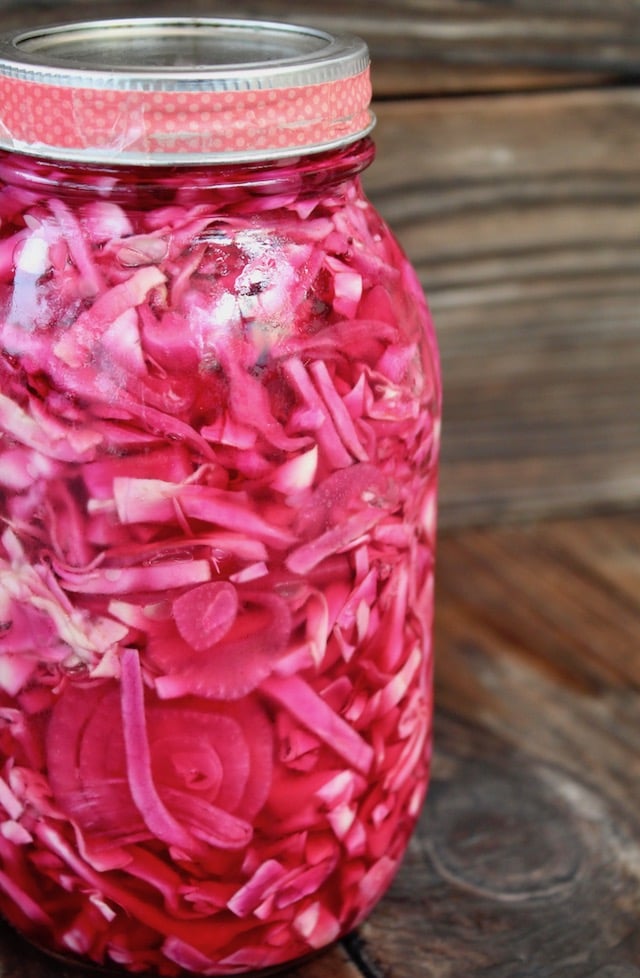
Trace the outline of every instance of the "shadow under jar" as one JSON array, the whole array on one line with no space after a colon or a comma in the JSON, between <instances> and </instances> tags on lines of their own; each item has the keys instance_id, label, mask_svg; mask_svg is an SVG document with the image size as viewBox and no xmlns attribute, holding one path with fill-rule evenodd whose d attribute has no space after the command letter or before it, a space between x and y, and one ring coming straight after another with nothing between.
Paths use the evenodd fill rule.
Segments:
<instances>
[{"instance_id":1,"label":"shadow under jar","mask_svg":"<svg viewBox=\"0 0 640 978\"><path fill-rule=\"evenodd\" d=\"M361 41L304 28L244 21L164 19L79 24L12 34L0 47L0 757L0 910L16 929L45 950L74 961L139 973L228 975L279 966L331 943L358 924L386 890L400 862L426 793L431 723L431 634L440 386L435 337L420 288L401 247L361 191L360 174L373 158L367 49Z\"/></svg>"}]
</instances>

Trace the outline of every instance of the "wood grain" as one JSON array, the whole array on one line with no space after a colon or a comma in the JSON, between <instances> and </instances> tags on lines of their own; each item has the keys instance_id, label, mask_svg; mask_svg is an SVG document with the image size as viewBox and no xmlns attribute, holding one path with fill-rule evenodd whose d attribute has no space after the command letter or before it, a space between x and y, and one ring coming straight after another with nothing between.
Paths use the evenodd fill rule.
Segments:
<instances>
[{"instance_id":1,"label":"wood grain","mask_svg":"<svg viewBox=\"0 0 640 978\"><path fill-rule=\"evenodd\" d=\"M440 512L443 527L633 506L640 500L640 413L637 392L640 375L640 169L640 88L630 84L576 90L522 91L478 96L474 72L481 71L486 89L551 84L564 72L562 84L584 84L583 71L596 71L595 78L633 79L640 63L640 0L616 0L605 5L583 0L520 0L516 3L458 0L387 0L285 4L283 0L256 0L216 8L216 12L278 17L361 31L370 42L380 73L376 162L365 178L370 195L399 236L422 277L439 327L445 384L445 418ZM6 1L0 12L0 26L27 20L32 24L80 14L80 0ZM113 0L107 3L92 4L92 16L176 12L172 0ZM442 90L459 92L445 97L403 97ZM211 13L207 0L194 0L193 12Z\"/></svg>"},{"instance_id":2,"label":"wood grain","mask_svg":"<svg viewBox=\"0 0 640 978\"><path fill-rule=\"evenodd\" d=\"M618 516L514 528L504 527L445 535L440 544L437 625L437 717L434 778L420 828L392 890L358 935L360 949L376 978L594 978L637 978L640 974L640 704L637 667L640 624L640 536L637 516Z\"/></svg>"},{"instance_id":3,"label":"wood grain","mask_svg":"<svg viewBox=\"0 0 640 978\"><path fill-rule=\"evenodd\" d=\"M270 17L361 33L373 49L379 158L365 179L370 193L405 245L427 289L440 331L446 402L441 493L441 523L452 530L440 540L437 597L437 713L434 776L425 812L400 874L388 895L364 926L341 945L283 974L285 978L640 978L640 522L637 511L608 513L640 504L640 169L640 0L354 0L225 2L214 13ZM50 961L4 929L0 934L0 978L78 978L89 973ZM0 29L88 16L85 0L4 0L0 8ZM93 0L90 16L176 14L175 0ZM595 512L607 514L530 523L539 516ZM210 0L190 0L190 13L212 14Z\"/></svg>"},{"instance_id":4,"label":"wood grain","mask_svg":"<svg viewBox=\"0 0 640 978\"><path fill-rule=\"evenodd\" d=\"M521 0L517 3L483 0L353 0L348 4L335 0L239 0L223 0L215 6L215 14L258 17L312 24L334 31L344 30L359 33L368 41L374 58L376 89L379 95L416 94L442 91L485 90L585 83L595 76L637 77L640 60L640 6L636 0L620 0L602 5L585 0L565 0L561 5L549 0ZM0 26L28 25L87 17L86 0L5 0L0 11ZM91 17L176 14L175 0L94 0L91 5ZM189 0L189 14L212 15L209 0Z\"/></svg>"},{"instance_id":5,"label":"wood grain","mask_svg":"<svg viewBox=\"0 0 640 978\"><path fill-rule=\"evenodd\" d=\"M439 330L444 375L445 411L440 519L447 526L632 505L640 499L640 343L640 171L640 89L603 90L400 101L379 106L378 158L365 179L370 195L395 230L421 275Z\"/></svg>"}]
</instances>

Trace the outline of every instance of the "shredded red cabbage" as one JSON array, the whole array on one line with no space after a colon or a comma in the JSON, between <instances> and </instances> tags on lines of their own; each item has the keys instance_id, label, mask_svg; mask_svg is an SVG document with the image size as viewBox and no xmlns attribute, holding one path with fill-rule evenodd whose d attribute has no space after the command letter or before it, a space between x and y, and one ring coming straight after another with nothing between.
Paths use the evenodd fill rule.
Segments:
<instances>
[{"instance_id":1,"label":"shredded red cabbage","mask_svg":"<svg viewBox=\"0 0 640 978\"><path fill-rule=\"evenodd\" d=\"M127 173L0 157L0 909L17 928L57 954L164 976L230 974L286 962L332 941L361 921L386 889L401 859L426 789L430 736L430 649L439 387L433 332L417 281L393 237L362 194L356 173L370 157L368 142L348 151L277 167L208 173L196 170Z\"/></svg>"}]
</instances>

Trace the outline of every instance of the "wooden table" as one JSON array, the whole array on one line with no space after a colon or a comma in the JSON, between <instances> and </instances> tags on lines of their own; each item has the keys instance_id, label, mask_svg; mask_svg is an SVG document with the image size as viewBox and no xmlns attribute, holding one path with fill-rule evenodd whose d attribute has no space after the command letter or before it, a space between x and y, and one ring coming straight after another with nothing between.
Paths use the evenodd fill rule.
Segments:
<instances>
[{"instance_id":1,"label":"wooden table","mask_svg":"<svg viewBox=\"0 0 640 978\"><path fill-rule=\"evenodd\" d=\"M351 0L235 0L212 9L211 0L190 0L189 13L255 15L359 32L373 49L379 157L365 178L370 195L397 232L424 281L439 327L446 397L438 577L436 746L432 787L419 829L394 887L358 934L284 978L640 978L640 523L630 507L640 507L640 285L640 0L598 4L590 0ZM3 0L0 29L89 16L86 0ZM77 978L78 972L49 962L7 933L0 940L0 978ZM176 14L176 0L94 0L90 16Z\"/></svg>"},{"instance_id":2,"label":"wooden table","mask_svg":"<svg viewBox=\"0 0 640 978\"><path fill-rule=\"evenodd\" d=\"M420 825L392 890L358 932L307 964L283 973L289 978L640 978L640 519L632 513L445 533L440 542L438 572L436 745L432 784ZM0 978L76 978L84 972L53 963L6 933L0 946Z\"/></svg>"}]
</instances>

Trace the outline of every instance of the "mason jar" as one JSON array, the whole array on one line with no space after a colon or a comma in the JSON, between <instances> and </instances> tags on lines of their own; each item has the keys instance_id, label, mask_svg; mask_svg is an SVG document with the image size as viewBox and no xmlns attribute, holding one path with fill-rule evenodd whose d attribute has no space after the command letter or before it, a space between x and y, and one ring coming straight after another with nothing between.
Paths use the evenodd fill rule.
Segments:
<instances>
[{"instance_id":1,"label":"mason jar","mask_svg":"<svg viewBox=\"0 0 640 978\"><path fill-rule=\"evenodd\" d=\"M436 340L417 277L392 234L362 192L361 174L373 158L368 52L363 41L304 27L239 20L170 18L89 22L12 33L0 46L0 909L7 921L36 945L67 960L135 973L228 975L276 967L327 946L358 925L385 892L400 862L425 796L430 752L433 581L440 387Z\"/></svg>"}]
</instances>

